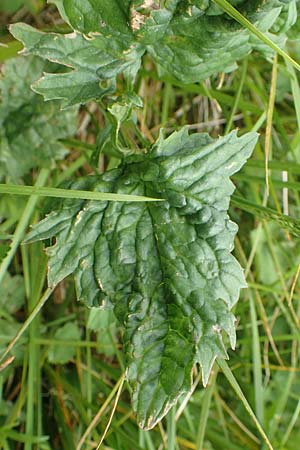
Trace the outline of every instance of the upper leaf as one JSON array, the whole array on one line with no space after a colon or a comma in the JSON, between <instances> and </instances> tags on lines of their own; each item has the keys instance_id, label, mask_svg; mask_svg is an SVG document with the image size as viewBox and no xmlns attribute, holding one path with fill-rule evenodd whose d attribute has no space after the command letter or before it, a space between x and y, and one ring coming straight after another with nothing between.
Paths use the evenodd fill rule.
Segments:
<instances>
[{"instance_id":1,"label":"upper leaf","mask_svg":"<svg viewBox=\"0 0 300 450\"><path fill-rule=\"evenodd\" d=\"M47 99L62 98L66 106L99 98L114 91L117 75L122 73L132 82L139 68L143 54L148 50L157 65L160 74L175 78L185 83L198 82L219 71L226 72L234 69L238 60L246 56L257 44L257 40L253 40L249 31L244 29L212 2L207 0L166 0L162 2L158 0L106 0L99 2L84 0L54 0L61 14L75 31L71 34L63 35L52 33L42 33L27 25L17 24L11 26L11 33L24 43L27 51L72 68L69 72L62 74L46 74L33 88ZM236 6L258 27L265 32L273 26L283 10L283 16L275 31L284 32L292 25L296 0L272 0L265 2L258 0L252 2L235 0L231 2Z\"/></svg>"},{"instance_id":2,"label":"upper leaf","mask_svg":"<svg viewBox=\"0 0 300 450\"><path fill-rule=\"evenodd\" d=\"M238 139L235 132L215 141L205 134L190 134L184 129L165 140L161 137L148 154L142 157L132 156L121 167L98 176L84 178L71 184L71 189L88 189L120 193L146 195L164 198L165 202L149 203L133 203L82 201L63 201L60 207L33 228L26 241L56 237L55 245L47 249L49 260L48 282L53 287L69 274L74 273L78 298L90 306L112 306L117 317L124 326L124 341L128 364L128 378L133 388L133 403L141 427L151 428L162 418L181 395L189 391L191 384L191 369L197 361L202 367L203 383L207 383L213 362L217 356L227 358L221 335L222 329L229 336L231 347L235 346L234 317L230 311L238 299L240 288L245 287L243 271L231 253L237 226L229 220L227 213L230 197L235 188L228 177L239 170L251 153L257 140L256 133L250 133Z\"/></svg>"},{"instance_id":3,"label":"upper leaf","mask_svg":"<svg viewBox=\"0 0 300 450\"><path fill-rule=\"evenodd\" d=\"M160 41L155 40L148 50L157 64L160 75L174 77L184 83L193 83L206 78L218 72L229 72L236 68L236 62L249 54L257 45L257 41L248 30L244 28L228 15L212 1L194 0L185 3L193 5L174 15L166 32ZM282 10L286 5L286 1L274 0L266 2L262 0L247 1L241 0L232 0L231 3L246 17L262 31L267 32L276 22ZM286 30L278 28L278 33Z\"/></svg>"},{"instance_id":4,"label":"upper leaf","mask_svg":"<svg viewBox=\"0 0 300 450\"><path fill-rule=\"evenodd\" d=\"M68 21L72 28L85 34L96 32L101 28L103 34L111 36L112 33L119 35L127 36L131 34L128 27L128 11L131 1L132 0L109 0L93 1L71 0L54 0L53 3L55 3L62 14L68 17Z\"/></svg>"},{"instance_id":5,"label":"upper leaf","mask_svg":"<svg viewBox=\"0 0 300 450\"><path fill-rule=\"evenodd\" d=\"M56 74L46 73L34 86L35 91L44 95L45 99L62 99L64 107L80 103L84 103L89 100L100 98L105 94L114 92L117 74L126 71L133 78L140 66L140 59L144 49L137 43L133 41L133 37L115 34L114 36L98 33L89 38L77 32L64 35L53 33L43 33L26 24L11 25L11 32L18 39L24 43L27 52L61 64L72 69L71 71Z\"/></svg>"},{"instance_id":6,"label":"upper leaf","mask_svg":"<svg viewBox=\"0 0 300 450\"><path fill-rule=\"evenodd\" d=\"M30 169L38 166L47 167L56 159L62 159L67 152L64 146L57 140L73 135L76 131L76 124L77 108L72 108L67 111L60 111L58 102L51 102L45 103L42 96L36 94L30 89L30 85L42 75L45 64L42 59L34 57L20 58L8 60L2 67L2 77L0 81L0 177L7 175L12 179L16 180L26 174Z\"/></svg>"}]
</instances>

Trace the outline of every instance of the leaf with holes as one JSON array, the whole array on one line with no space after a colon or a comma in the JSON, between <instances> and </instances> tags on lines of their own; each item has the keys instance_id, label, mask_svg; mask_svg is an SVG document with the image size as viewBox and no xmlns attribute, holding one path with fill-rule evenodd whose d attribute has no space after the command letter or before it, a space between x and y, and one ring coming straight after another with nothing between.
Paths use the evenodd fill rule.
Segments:
<instances>
[{"instance_id":1,"label":"leaf with holes","mask_svg":"<svg viewBox=\"0 0 300 450\"><path fill-rule=\"evenodd\" d=\"M229 337L231 347L235 347L235 319L230 310L238 299L240 288L245 287L243 271L231 253L237 226L231 222L227 214L230 198L234 188L229 176L239 170L251 153L257 140L256 133L250 133L238 138L235 132L215 141L206 134L189 135L187 129L174 133L166 140L161 136L150 152L144 156L130 156L123 165L102 175L83 178L72 184L70 188L152 196L156 198L164 198L165 202L135 203L80 201L63 201L60 207L34 227L26 242L55 237L56 243L47 249L49 260L48 282L52 287L70 274L74 274L78 299L90 306L113 307L115 314L124 327L124 343L128 365L127 377L133 388L133 403L140 425L147 429L151 428L162 418L181 395L191 389L191 372L194 364L199 363L202 369L203 383L207 384L215 357L227 358L222 338L222 329Z\"/></svg>"}]
</instances>

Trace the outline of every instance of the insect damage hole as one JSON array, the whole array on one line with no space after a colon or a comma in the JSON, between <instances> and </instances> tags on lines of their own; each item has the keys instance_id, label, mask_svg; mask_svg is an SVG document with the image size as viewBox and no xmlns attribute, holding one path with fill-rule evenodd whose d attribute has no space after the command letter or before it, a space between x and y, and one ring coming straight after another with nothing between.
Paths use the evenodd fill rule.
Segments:
<instances>
[{"instance_id":1,"label":"insect damage hole","mask_svg":"<svg viewBox=\"0 0 300 450\"><path fill-rule=\"evenodd\" d=\"M131 14L130 23L132 31L136 32L137 31L142 27L146 20L150 15L152 10L157 10L160 8L159 1L155 0L144 0L143 2L138 5L135 5L131 7Z\"/></svg>"}]
</instances>

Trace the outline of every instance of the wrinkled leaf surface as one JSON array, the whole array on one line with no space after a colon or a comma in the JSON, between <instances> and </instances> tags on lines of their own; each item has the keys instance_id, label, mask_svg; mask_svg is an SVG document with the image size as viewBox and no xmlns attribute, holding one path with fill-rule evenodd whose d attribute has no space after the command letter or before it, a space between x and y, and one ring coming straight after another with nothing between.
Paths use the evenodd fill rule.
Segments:
<instances>
[{"instance_id":1,"label":"wrinkled leaf surface","mask_svg":"<svg viewBox=\"0 0 300 450\"><path fill-rule=\"evenodd\" d=\"M122 166L98 176L85 177L71 184L70 188L152 196L156 198L165 198L164 202L149 203L77 201L64 200L59 208L34 227L26 241L56 237L55 245L47 248L49 259L48 283L53 287L69 274L74 274L78 299L90 306L112 307L117 317L124 327L124 343L128 364L128 379L133 388L133 403L140 425L147 429L151 428L162 418L181 395L187 393L191 387L191 372L196 361L201 366L204 384L206 385L215 357L227 358L222 338L222 330L228 335L232 347L235 347L235 319L230 310L238 299L240 288L245 287L243 271L231 253L237 228L227 215L230 197L235 187L228 177L240 169L250 155L257 140L255 132L238 138L235 132L215 141L205 134L189 134L185 128L164 140L162 136L146 156L130 156Z\"/></svg>"},{"instance_id":2,"label":"wrinkled leaf surface","mask_svg":"<svg viewBox=\"0 0 300 450\"><path fill-rule=\"evenodd\" d=\"M114 92L118 75L122 73L129 82L133 82L140 65L143 54L147 52L152 56L160 74L187 83L198 82L220 71L227 72L234 69L237 61L249 54L252 49L257 47L264 51L248 30L244 29L211 1L195 0L191 1L167 0L163 2L156 0L108 0L93 2L86 0L55 0L62 16L75 31L71 34L63 35L52 33L43 33L25 24L16 24L11 27L12 34L23 42L28 52L59 63L71 69L64 74L46 74L35 86L35 90L44 95L46 99L63 99L65 106L88 101ZM252 22L264 32L271 30L277 33L285 33L295 22L296 0L287 1L273 0L266 2L258 0L253 2L239 1L230 2L235 6ZM283 45L284 39L276 39L277 43Z\"/></svg>"}]
</instances>

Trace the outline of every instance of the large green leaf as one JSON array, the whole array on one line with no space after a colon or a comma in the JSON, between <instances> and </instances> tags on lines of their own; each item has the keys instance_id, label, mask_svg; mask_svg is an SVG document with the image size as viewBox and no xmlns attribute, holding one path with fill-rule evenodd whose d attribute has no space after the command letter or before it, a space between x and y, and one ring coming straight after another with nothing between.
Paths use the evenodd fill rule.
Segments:
<instances>
[{"instance_id":1,"label":"large green leaf","mask_svg":"<svg viewBox=\"0 0 300 450\"><path fill-rule=\"evenodd\" d=\"M145 195L158 198L165 198L164 202L150 203L75 201L63 201L60 207L34 227L26 242L56 237L55 245L47 248L49 259L48 283L52 287L70 274L74 274L78 299L90 306L113 307L117 317L124 326L124 342L128 365L127 377L133 388L133 403L141 427L151 428L162 418L181 395L191 389L191 371L194 364L199 363L202 369L203 383L207 384L212 365L216 357L227 358L222 338L222 329L229 337L231 347L235 346L235 319L230 310L238 299L240 288L245 287L243 271L231 253L237 226L229 220L227 212L234 186L228 177L239 170L251 153L257 140L256 133L250 133L238 138L235 132L215 141L205 134L189 134L185 128L165 140L161 137L146 156L131 156L121 167L98 176L86 177L71 184L71 189L92 189L98 191Z\"/></svg>"},{"instance_id":2,"label":"large green leaf","mask_svg":"<svg viewBox=\"0 0 300 450\"><path fill-rule=\"evenodd\" d=\"M62 159L67 152L65 147L57 140L74 135L76 131L76 124L77 108L71 108L66 111L60 111L60 104L56 102L44 102L43 97L34 93L30 88L30 84L37 80L42 74L46 64L42 59L34 57L20 57L10 60L3 65L2 70L3 77L0 81L0 178L7 175L12 179L17 180L28 172L33 167L48 167L57 159Z\"/></svg>"},{"instance_id":3,"label":"large green leaf","mask_svg":"<svg viewBox=\"0 0 300 450\"><path fill-rule=\"evenodd\" d=\"M107 0L103 1L77 0L56 0L60 13L75 31L71 34L63 35L52 33L42 33L27 25L17 23L11 27L12 34L23 42L28 52L62 64L73 69L63 74L46 74L33 88L47 99L62 98L66 106L101 97L114 91L118 74L123 73L132 83L140 66L142 56L147 50L157 65L160 74L170 76L185 83L198 82L219 71L226 72L234 69L238 60L246 56L252 49L257 47L257 40L252 39L250 32L242 27L212 2L201 0L167 0L163 2L156 0ZM275 24L274 31L284 32L293 24L296 0L272 0L267 2L257 1L232 1L260 30L266 32ZM275 28L281 11L283 15Z\"/></svg>"}]
</instances>

